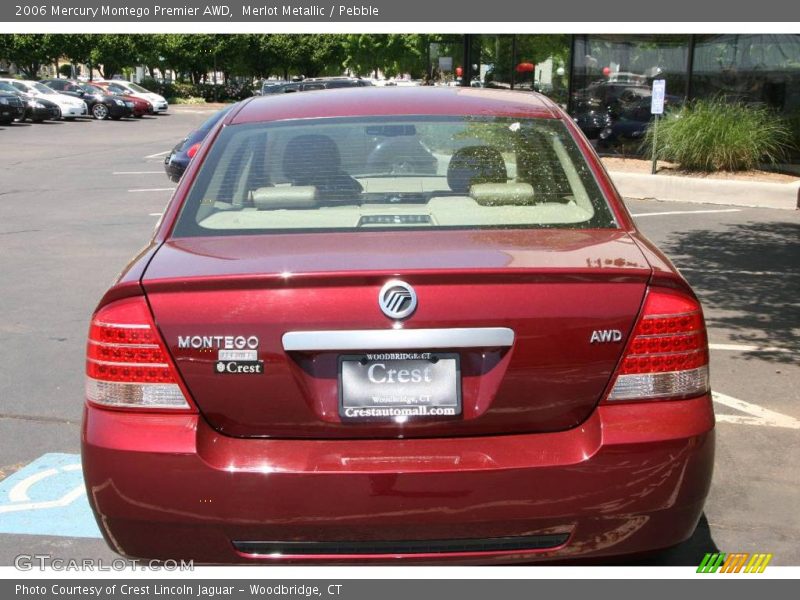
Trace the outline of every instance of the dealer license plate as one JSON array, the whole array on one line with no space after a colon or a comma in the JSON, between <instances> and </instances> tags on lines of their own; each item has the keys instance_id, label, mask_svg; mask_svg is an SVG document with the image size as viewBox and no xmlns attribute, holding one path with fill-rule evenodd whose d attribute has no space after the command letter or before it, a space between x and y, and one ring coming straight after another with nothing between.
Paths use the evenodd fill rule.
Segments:
<instances>
[{"instance_id":1,"label":"dealer license plate","mask_svg":"<svg viewBox=\"0 0 800 600\"><path fill-rule=\"evenodd\" d=\"M393 420L408 418L443 418L459 416L462 410L459 355L451 353L411 352L382 352L354 355L339 356L339 414L345 420Z\"/></svg>"}]
</instances>

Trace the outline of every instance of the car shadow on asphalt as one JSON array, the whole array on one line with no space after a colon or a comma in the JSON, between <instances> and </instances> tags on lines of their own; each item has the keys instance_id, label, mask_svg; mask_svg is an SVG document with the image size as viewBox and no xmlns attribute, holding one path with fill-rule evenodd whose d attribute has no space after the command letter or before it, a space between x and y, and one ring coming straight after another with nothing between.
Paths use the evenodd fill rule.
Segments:
<instances>
[{"instance_id":1,"label":"car shadow on asphalt","mask_svg":"<svg viewBox=\"0 0 800 600\"><path fill-rule=\"evenodd\" d=\"M704 512L700 518L695 530L691 537L680 544L664 549L656 550L640 554L606 558L558 560L545 564L559 566L590 566L623 567L666 566L683 566L698 567L706 554L720 552L712 536L711 529ZM544 563L530 563L533 567Z\"/></svg>"},{"instance_id":2,"label":"car shadow on asphalt","mask_svg":"<svg viewBox=\"0 0 800 600\"><path fill-rule=\"evenodd\" d=\"M692 566L697 567L703 559L706 553L715 553L720 551L713 539L710 526L704 512L700 519L692 537L679 545L630 560L623 563L631 566Z\"/></svg>"},{"instance_id":3,"label":"car shadow on asphalt","mask_svg":"<svg viewBox=\"0 0 800 600\"><path fill-rule=\"evenodd\" d=\"M696 230L673 234L660 248L679 265L706 309L707 326L728 332L731 343L781 348L785 351L763 351L742 354L746 360L756 358L784 364L800 364L800 263L800 223L777 222L733 224L720 231Z\"/></svg>"}]
</instances>

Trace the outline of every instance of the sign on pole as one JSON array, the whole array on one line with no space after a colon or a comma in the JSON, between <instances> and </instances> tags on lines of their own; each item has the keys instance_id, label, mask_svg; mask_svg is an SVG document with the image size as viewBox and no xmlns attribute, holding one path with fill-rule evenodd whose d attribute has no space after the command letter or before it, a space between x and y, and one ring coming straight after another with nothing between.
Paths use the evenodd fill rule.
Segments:
<instances>
[{"instance_id":1,"label":"sign on pole","mask_svg":"<svg viewBox=\"0 0 800 600\"><path fill-rule=\"evenodd\" d=\"M651 114L660 115L664 113L665 91L665 80L661 79L659 80L654 80L652 85L651 106Z\"/></svg>"},{"instance_id":2,"label":"sign on pole","mask_svg":"<svg viewBox=\"0 0 800 600\"><path fill-rule=\"evenodd\" d=\"M661 79L657 80L653 80L651 99L651 112L654 116L652 146L652 158L651 173L654 174L657 172L657 134L659 117L663 114L664 110L665 94L665 80Z\"/></svg>"}]
</instances>

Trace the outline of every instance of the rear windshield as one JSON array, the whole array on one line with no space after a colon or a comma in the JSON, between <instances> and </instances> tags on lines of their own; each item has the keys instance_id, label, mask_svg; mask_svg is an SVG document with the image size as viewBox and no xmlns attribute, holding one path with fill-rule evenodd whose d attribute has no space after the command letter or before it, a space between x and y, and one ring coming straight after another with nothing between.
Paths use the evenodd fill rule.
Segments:
<instances>
[{"instance_id":1,"label":"rear windshield","mask_svg":"<svg viewBox=\"0 0 800 600\"><path fill-rule=\"evenodd\" d=\"M579 228L615 227L613 216L572 136L561 121L546 119L448 117L309 119L223 127L194 181L174 232L175 236L201 236L258 233L392 229Z\"/></svg>"},{"instance_id":2,"label":"rear windshield","mask_svg":"<svg viewBox=\"0 0 800 600\"><path fill-rule=\"evenodd\" d=\"M148 90L137 84L132 82L126 82L126 86L134 91L138 93L150 93L149 90Z\"/></svg>"},{"instance_id":3,"label":"rear windshield","mask_svg":"<svg viewBox=\"0 0 800 600\"><path fill-rule=\"evenodd\" d=\"M93 85L87 84L80 84L79 87L88 93L95 94L105 95L107 93L103 89Z\"/></svg>"}]
</instances>

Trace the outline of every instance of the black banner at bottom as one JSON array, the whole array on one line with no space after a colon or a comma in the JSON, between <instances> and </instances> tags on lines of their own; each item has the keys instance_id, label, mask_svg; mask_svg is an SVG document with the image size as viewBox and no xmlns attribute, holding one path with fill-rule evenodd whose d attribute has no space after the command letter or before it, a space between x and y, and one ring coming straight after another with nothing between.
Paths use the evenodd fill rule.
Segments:
<instances>
[{"instance_id":1,"label":"black banner at bottom","mask_svg":"<svg viewBox=\"0 0 800 600\"><path fill-rule=\"evenodd\" d=\"M580 594L594 598L604 598L607 593L616 599L645 597L649 600L672 600L699 591L703 593L724 594L727 600L759 594L789 592L789 586L797 585L795 581L752 577L745 580L741 577L702 575L689 579L643 579L629 580L607 579L513 579L514 569L508 568L509 579L457 579L319 579L297 580L241 579L184 580L104 579L84 580L70 579L56 580L52 579L0 580L0 597L4 599L56 600L123 599L164 597L170 600L224 599L245 600L322 598L336 600L392 600L457 598L461 600L529 598L575 598ZM621 568L619 576L631 575L630 570Z\"/></svg>"}]
</instances>

